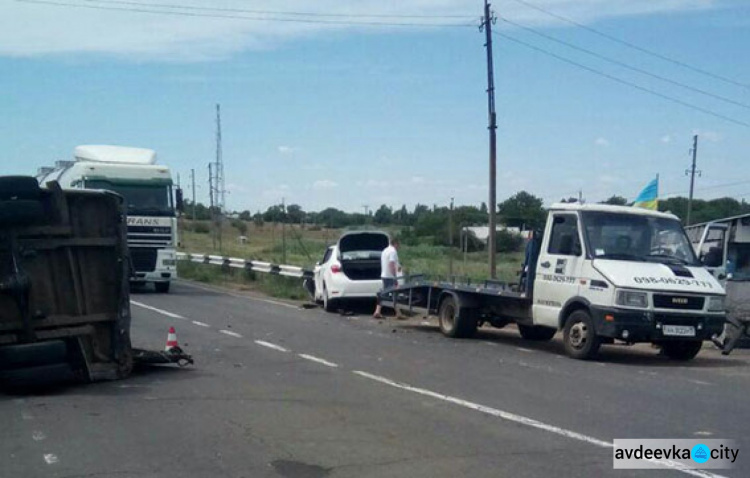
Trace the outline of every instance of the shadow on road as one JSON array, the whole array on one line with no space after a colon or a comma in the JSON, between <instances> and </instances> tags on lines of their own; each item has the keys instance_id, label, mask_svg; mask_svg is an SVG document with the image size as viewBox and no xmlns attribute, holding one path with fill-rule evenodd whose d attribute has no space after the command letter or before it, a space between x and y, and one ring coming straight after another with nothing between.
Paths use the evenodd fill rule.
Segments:
<instances>
[{"instance_id":1,"label":"shadow on road","mask_svg":"<svg viewBox=\"0 0 750 478\"><path fill-rule=\"evenodd\" d=\"M746 353L738 353L729 357L722 356L719 351L710 346L706 346L695 359L688 361L679 361L670 359L660 354L660 349L649 344L638 344L633 346L619 345L603 345L594 362L613 364L627 366L643 366L668 368L685 367L703 369L745 367L750 364L750 356ZM502 346L520 348L555 355L566 355L560 333L550 342L536 342L523 339L514 326L509 326L503 329L483 328L479 329L473 339L465 339L469 342L473 340L479 340L496 344ZM410 318L409 322L395 321L391 322L400 328L427 334L442 335L435 321L431 320L429 325L423 324L421 318L417 324L415 320ZM444 340L458 340L446 338Z\"/></svg>"}]
</instances>

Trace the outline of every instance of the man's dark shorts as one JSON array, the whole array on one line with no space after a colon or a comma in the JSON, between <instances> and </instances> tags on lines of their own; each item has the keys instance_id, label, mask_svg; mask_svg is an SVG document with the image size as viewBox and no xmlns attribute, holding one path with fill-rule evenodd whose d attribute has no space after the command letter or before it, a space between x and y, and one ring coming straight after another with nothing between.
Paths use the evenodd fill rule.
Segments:
<instances>
[{"instance_id":1,"label":"man's dark shorts","mask_svg":"<svg viewBox=\"0 0 750 478\"><path fill-rule=\"evenodd\" d=\"M393 278L381 278L382 282L382 286L381 291L385 289L387 289L396 286L397 281ZM378 304L380 301L380 297L378 294Z\"/></svg>"},{"instance_id":2,"label":"man's dark shorts","mask_svg":"<svg viewBox=\"0 0 750 478\"><path fill-rule=\"evenodd\" d=\"M383 288L384 289L390 288L396 286L397 281L393 278L382 278Z\"/></svg>"}]
</instances>

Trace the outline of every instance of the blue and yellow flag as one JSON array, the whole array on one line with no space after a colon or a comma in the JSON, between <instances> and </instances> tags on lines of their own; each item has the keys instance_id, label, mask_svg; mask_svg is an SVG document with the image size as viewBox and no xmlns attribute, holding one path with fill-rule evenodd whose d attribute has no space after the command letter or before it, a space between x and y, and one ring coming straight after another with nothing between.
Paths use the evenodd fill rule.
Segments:
<instances>
[{"instance_id":1,"label":"blue and yellow flag","mask_svg":"<svg viewBox=\"0 0 750 478\"><path fill-rule=\"evenodd\" d=\"M635 200L633 204L634 207L639 207L654 210L658 210L658 176L653 180L643 189Z\"/></svg>"}]
</instances>

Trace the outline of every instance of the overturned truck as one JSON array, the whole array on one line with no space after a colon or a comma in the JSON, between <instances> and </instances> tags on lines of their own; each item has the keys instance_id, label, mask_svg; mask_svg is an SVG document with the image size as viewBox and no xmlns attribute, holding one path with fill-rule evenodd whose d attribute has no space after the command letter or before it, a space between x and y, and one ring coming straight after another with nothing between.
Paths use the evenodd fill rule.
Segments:
<instances>
[{"instance_id":1,"label":"overturned truck","mask_svg":"<svg viewBox=\"0 0 750 478\"><path fill-rule=\"evenodd\" d=\"M89 381L121 379L129 375L135 361L174 362L191 359L178 351L171 353L151 353L131 348L129 293L130 264L126 235L126 220L122 198L114 193L102 191L63 191L55 181L41 188L32 177L0 177L0 385L38 384L73 378Z\"/></svg>"}]
</instances>

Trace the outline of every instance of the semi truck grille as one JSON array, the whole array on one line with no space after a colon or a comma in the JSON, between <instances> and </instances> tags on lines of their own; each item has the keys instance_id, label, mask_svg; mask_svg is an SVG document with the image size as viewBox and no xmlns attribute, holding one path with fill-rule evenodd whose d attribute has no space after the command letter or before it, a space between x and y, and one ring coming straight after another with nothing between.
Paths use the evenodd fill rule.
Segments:
<instances>
[{"instance_id":1,"label":"semi truck grille","mask_svg":"<svg viewBox=\"0 0 750 478\"><path fill-rule=\"evenodd\" d=\"M150 272L155 269L158 249L154 248L130 248L131 262L132 260L133 267L136 272Z\"/></svg>"},{"instance_id":2,"label":"semi truck grille","mask_svg":"<svg viewBox=\"0 0 750 478\"><path fill-rule=\"evenodd\" d=\"M704 306L705 298L703 297L687 296L683 296L663 294L654 294L653 299L655 308L685 310L702 310Z\"/></svg>"}]
</instances>

